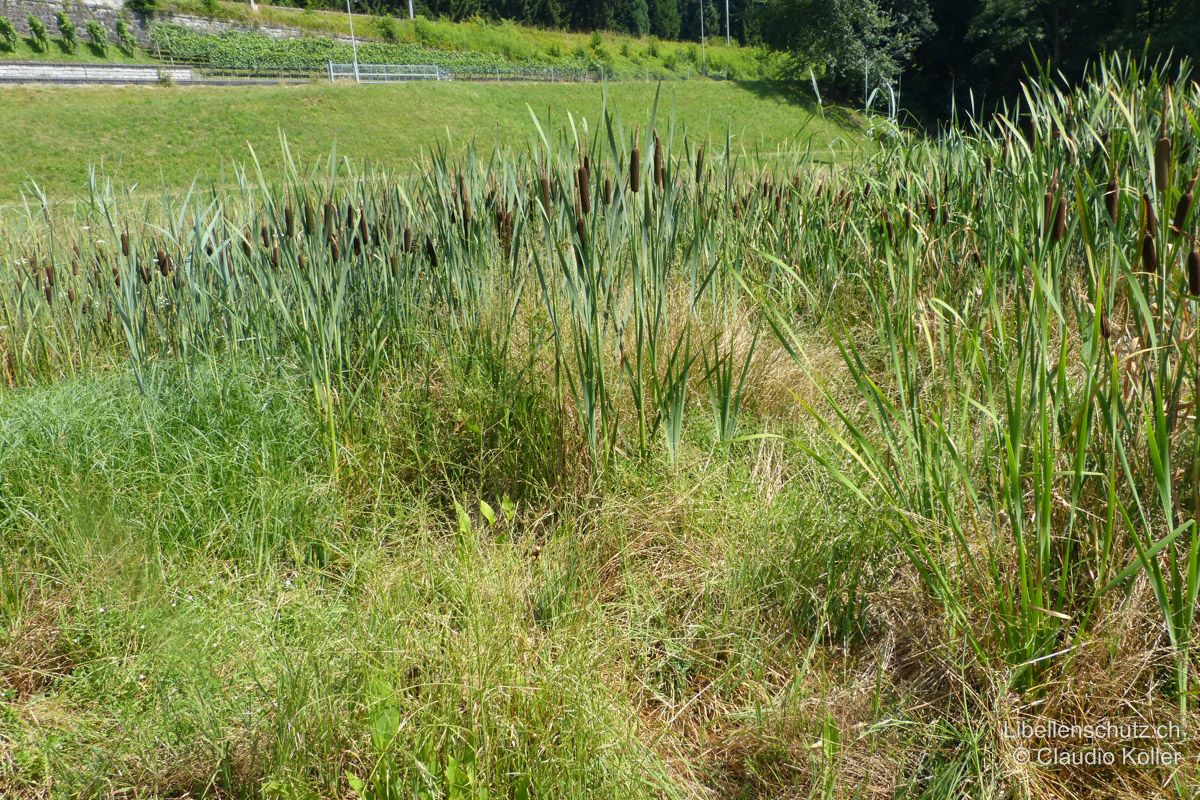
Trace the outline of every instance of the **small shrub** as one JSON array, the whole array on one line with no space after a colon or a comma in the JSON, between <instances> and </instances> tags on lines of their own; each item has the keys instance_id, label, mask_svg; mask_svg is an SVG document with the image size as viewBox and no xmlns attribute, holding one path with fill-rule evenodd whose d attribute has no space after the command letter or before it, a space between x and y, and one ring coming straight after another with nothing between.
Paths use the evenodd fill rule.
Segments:
<instances>
[{"instance_id":1,"label":"small shrub","mask_svg":"<svg viewBox=\"0 0 1200 800\"><path fill-rule=\"evenodd\" d=\"M669 52L663 56L662 61L664 67L668 70L675 70L678 65L678 58L676 52Z\"/></svg>"},{"instance_id":2,"label":"small shrub","mask_svg":"<svg viewBox=\"0 0 1200 800\"><path fill-rule=\"evenodd\" d=\"M548 56L555 59L561 58L562 54L562 48L558 42L553 42L548 46L546 51Z\"/></svg>"},{"instance_id":3,"label":"small shrub","mask_svg":"<svg viewBox=\"0 0 1200 800\"><path fill-rule=\"evenodd\" d=\"M74 53L79 43L76 27L65 11L59 10L56 15L57 25L62 41L63 45L67 52Z\"/></svg>"},{"instance_id":4,"label":"small shrub","mask_svg":"<svg viewBox=\"0 0 1200 800\"><path fill-rule=\"evenodd\" d=\"M413 30L416 40L419 44L428 45L433 44L436 37L433 27L428 18L422 15L417 15L413 21Z\"/></svg>"},{"instance_id":5,"label":"small shrub","mask_svg":"<svg viewBox=\"0 0 1200 800\"><path fill-rule=\"evenodd\" d=\"M49 40L48 29L41 19L31 14L27 18L27 22L35 48L41 52L47 51L49 46Z\"/></svg>"},{"instance_id":6,"label":"small shrub","mask_svg":"<svg viewBox=\"0 0 1200 800\"><path fill-rule=\"evenodd\" d=\"M622 57L629 58L631 57L631 47L629 41L623 41L620 47L620 53Z\"/></svg>"},{"instance_id":7,"label":"small shrub","mask_svg":"<svg viewBox=\"0 0 1200 800\"><path fill-rule=\"evenodd\" d=\"M116 34L118 43L120 47L132 53L138 43L130 25L126 14L123 12L117 17L116 28Z\"/></svg>"},{"instance_id":8,"label":"small shrub","mask_svg":"<svg viewBox=\"0 0 1200 800\"><path fill-rule=\"evenodd\" d=\"M572 51L572 56L577 60L583 62L588 60L588 55L587 51L582 44L577 44Z\"/></svg>"},{"instance_id":9,"label":"small shrub","mask_svg":"<svg viewBox=\"0 0 1200 800\"><path fill-rule=\"evenodd\" d=\"M14 51L17 44L18 38L15 28L7 17L0 15L0 40L6 49Z\"/></svg>"},{"instance_id":10,"label":"small shrub","mask_svg":"<svg viewBox=\"0 0 1200 800\"><path fill-rule=\"evenodd\" d=\"M375 18L375 25L380 36L385 42L396 44L400 39L398 26L394 18L390 16L383 16Z\"/></svg>"},{"instance_id":11,"label":"small shrub","mask_svg":"<svg viewBox=\"0 0 1200 800\"><path fill-rule=\"evenodd\" d=\"M218 16L220 9L218 0L202 0L202 9L205 16L211 19Z\"/></svg>"},{"instance_id":12,"label":"small shrub","mask_svg":"<svg viewBox=\"0 0 1200 800\"><path fill-rule=\"evenodd\" d=\"M156 0L126 0L125 7L132 12L146 16L153 16L157 9L157 4Z\"/></svg>"},{"instance_id":13,"label":"small shrub","mask_svg":"<svg viewBox=\"0 0 1200 800\"><path fill-rule=\"evenodd\" d=\"M660 54L660 48L658 39L654 37L651 37L646 48L646 54L652 58L659 58Z\"/></svg>"},{"instance_id":14,"label":"small shrub","mask_svg":"<svg viewBox=\"0 0 1200 800\"><path fill-rule=\"evenodd\" d=\"M108 39L107 31L102 24L95 20L89 20L86 25L86 29L91 45L102 54L107 55L109 42Z\"/></svg>"},{"instance_id":15,"label":"small shrub","mask_svg":"<svg viewBox=\"0 0 1200 800\"><path fill-rule=\"evenodd\" d=\"M589 38L588 45L591 50L598 51L603 47L603 40L599 31L593 31Z\"/></svg>"}]
</instances>

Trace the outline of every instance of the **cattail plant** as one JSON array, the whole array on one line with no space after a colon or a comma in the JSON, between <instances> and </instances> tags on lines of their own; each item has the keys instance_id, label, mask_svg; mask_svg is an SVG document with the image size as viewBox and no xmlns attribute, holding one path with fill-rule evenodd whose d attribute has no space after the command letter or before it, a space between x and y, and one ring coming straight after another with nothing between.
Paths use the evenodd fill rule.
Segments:
<instances>
[{"instance_id":1,"label":"cattail plant","mask_svg":"<svg viewBox=\"0 0 1200 800\"><path fill-rule=\"evenodd\" d=\"M636 194L640 191L641 175L640 150L636 140L630 152L629 173L629 186L631 191Z\"/></svg>"},{"instance_id":2,"label":"cattail plant","mask_svg":"<svg viewBox=\"0 0 1200 800\"><path fill-rule=\"evenodd\" d=\"M1195 297L1200 297L1200 249L1194 244L1190 250L1187 261L1188 286L1189 294Z\"/></svg>"},{"instance_id":3,"label":"cattail plant","mask_svg":"<svg viewBox=\"0 0 1200 800\"><path fill-rule=\"evenodd\" d=\"M653 151L654 155L653 160L654 180L656 188L660 191L664 188L665 182L664 160L661 141L656 129L653 132Z\"/></svg>"}]
</instances>

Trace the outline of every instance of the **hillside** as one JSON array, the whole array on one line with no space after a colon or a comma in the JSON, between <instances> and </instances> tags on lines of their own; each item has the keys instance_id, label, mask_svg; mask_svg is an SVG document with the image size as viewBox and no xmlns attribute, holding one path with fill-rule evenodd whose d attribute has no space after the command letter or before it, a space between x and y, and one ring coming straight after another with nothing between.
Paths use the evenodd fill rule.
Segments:
<instances>
[{"instance_id":1,"label":"hillside","mask_svg":"<svg viewBox=\"0 0 1200 800\"><path fill-rule=\"evenodd\" d=\"M14 201L30 179L53 198L85 192L90 164L122 184L136 183L142 188L186 186L196 176L213 181L230 180L234 164L248 160L250 146L267 169L278 165L280 132L287 136L292 152L303 160L323 158L335 145L338 155L391 168L403 167L441 141L457 151L472 141L489 148L495 140L521 149L532 141L530 110L558 125L569 115L595 125L607 88L596 84L474 84L454 82L379 86L327 86L232 88L93 87L89 88L12 88L0 93L0 137L8 143L9 158L0 163L0 201ZM736 149L753 156L768 156L789 143L812 144L815 156L827 159L831 150L851 149L859 137L855 131L767 86L705 81L663 83L659 102L663 114L675 114L677 138L718 140L723 143L728 129ZM607 86L609 101L629 125L647 125L657 86L649 83L617 83Z\"/></svg>"}]
</instances>

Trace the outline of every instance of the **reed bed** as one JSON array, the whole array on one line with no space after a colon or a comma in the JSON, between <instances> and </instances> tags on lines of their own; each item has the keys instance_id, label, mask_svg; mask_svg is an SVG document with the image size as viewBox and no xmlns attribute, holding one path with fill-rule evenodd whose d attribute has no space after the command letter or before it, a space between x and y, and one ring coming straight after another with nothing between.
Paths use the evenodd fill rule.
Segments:
<instances>
[{"instance_id":1,"label":"reed bed","mask_svg":"<svg viewBox=\"0 0 1200 800\"><path fill-rule=\"evenodd\" d=\"M415 367L448 352L474 354L488 369L544 391L553 407L558 481L576 475L591 498L622 463L681 459L691 425L712 431L702 441L732 460L764 452L781 400L757 396L769 358L791 358L791 401L819 434L796 440L807 460L870 511L934 609L968 713L1009 720L1067 706L1062 686L1078 687L1114 619L1135 609L1156 619L1145 654L1110 648L1109 665L1144 654L1157 665L1132 692L1154 699L1154 712L1186 726L1195 712L1197 599L1200 594L1200 337L1196 336L1200 270L1194 191L1200 164L1200 91L1190 72L1110 57L1073 90L1046 74L1030 78L1018 105L925 139L897 130L851 164L815 171L803 151L761 166L740 158L732 142L677 141L668 119L631 131L607 111L600 127L538 132L528 151L434 155L415 179L356 171L332 158L317 171L290 164L282 177L244 172L237 192L140 202L96 180L86 207L64 219L33 202L0 226L0 361L8 388L50 383L98 365L126 361L138 379L165 362L184 370L228 354L305 376L322 419L331 476L346 470L345 429L381 402L380 386L416 375ZM1001 780L1029 796L1090 792L1113 778L1070 770L1048 775L1024 765ZM1191 767L1165 774L1166 785L1186 793ZM852 597L839 614L869 615Z\"/></svg>"}]
</instances>

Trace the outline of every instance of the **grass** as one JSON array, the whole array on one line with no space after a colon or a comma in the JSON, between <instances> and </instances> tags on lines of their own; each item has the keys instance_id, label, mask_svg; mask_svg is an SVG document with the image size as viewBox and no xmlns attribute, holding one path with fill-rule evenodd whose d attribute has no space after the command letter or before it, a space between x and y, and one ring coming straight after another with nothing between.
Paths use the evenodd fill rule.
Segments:
<instances>
[{"instance_id":1,"label":"grass","mask_svg":"<svg viewBox=\"0 0 1200 800\"><path fill-rule=\"evenodd\" d=\"M151 87L9 88L0 97L0 135L10 142L10 156L0 167L0 200L13 201L30 179L49 195L59 198L86 191L89 169L93 164L118 183L147 189L184 187L198 175L202 182L230 181L234 165L247 162L251 145L268 170L279 166L279 132L286 134L293 152L307 160L327 154L333 142L339 155L388 167L406 166L441 140L456 151L472 142L485 149L498 142L520 148L531 140L530 109L540 113L551 110L556 126L568 117L596 119L605 88L597 85L441 84L395 86L330 87L180 88ZM696 82L663 85L661 105L675 113L680 133L723 139L728 128L739 150L772 153L791 142L811 142L818 157L859 138L851 129L816 116L814 108L764 86ZM658 90L655 85L620 83L607 87L613 103L627 109L648 107Z\"/></svg>"},{"instance_id":2,"label":"grass","mask_svg":"<svg viewBox=\"0 0 1200 800\"><path fill-rule=\"evenodd\" d=\"M82 39L73 52L69 51L60 39L52 38L46 50L38 49L33 40L27 36L19 38L15 47L11 48L0 45L0 61L42 61L60 63L77 63L86 64L99 63L140 64L159 63L152 54L139 47L129 50L111 42L105 52L88 42L85 34L81 33Z\"/></svg>"},{"instance_id":3,"label":"grass","mask_svg":"<svg viewBox=\"0 0 1200 800\"><path fill-rule=\"evenodd\" d=\"M1069 93L1033 75L1021 110L927 139L877 124L877 144L817 170L801 148L757 161L720 136L685 139L664 106L636 119L530 120L533 146L435 150L401 172L283 154L272 171L247 170L228 186L153 199L98 184L76 205L10 208L0 225L0 405L0 793L7 797L530 798L916 797L920 798L1191 797L1195 786L1196 605L1200 584L1197 310L1200 264L1189 192L1200 165L1191 75L1110 56ZM1048 724L1081 726L1072 738L1040 732Z\"/></svg>"},{"instance_id":4,"label":"grass","mask_svg":"<svg viewBox=\"0 0 1200 800\"><path fill-rule=\"evenodd\" d=\"M477 52L502 57L510 61L550 63L578 60L578 54L605 61L611 70L627 74L643 69L685 73L689 64L693 74L699 72L699 43L668 42L611 32L600 32L600 52L595 51L591 34L534 28L507 22L494 23L479 19L458 23L440 20L393 18L397 41L424 45L442 49ZM254 13L246 3L218 0L214 17L247 25L270 25L294 28L314 33L349 36L349 22L346 15L338 12L260 5ZM772 76L775 62L768 52L760 48L726 44L717 36L706 45L706 59L710 70L746 79ZM380 17L356 13L355 33L363 37L381 39ZM199 16L210 16L200 0L171 0L163 6L164 10Z\"/></svg>"}]
</instances>

